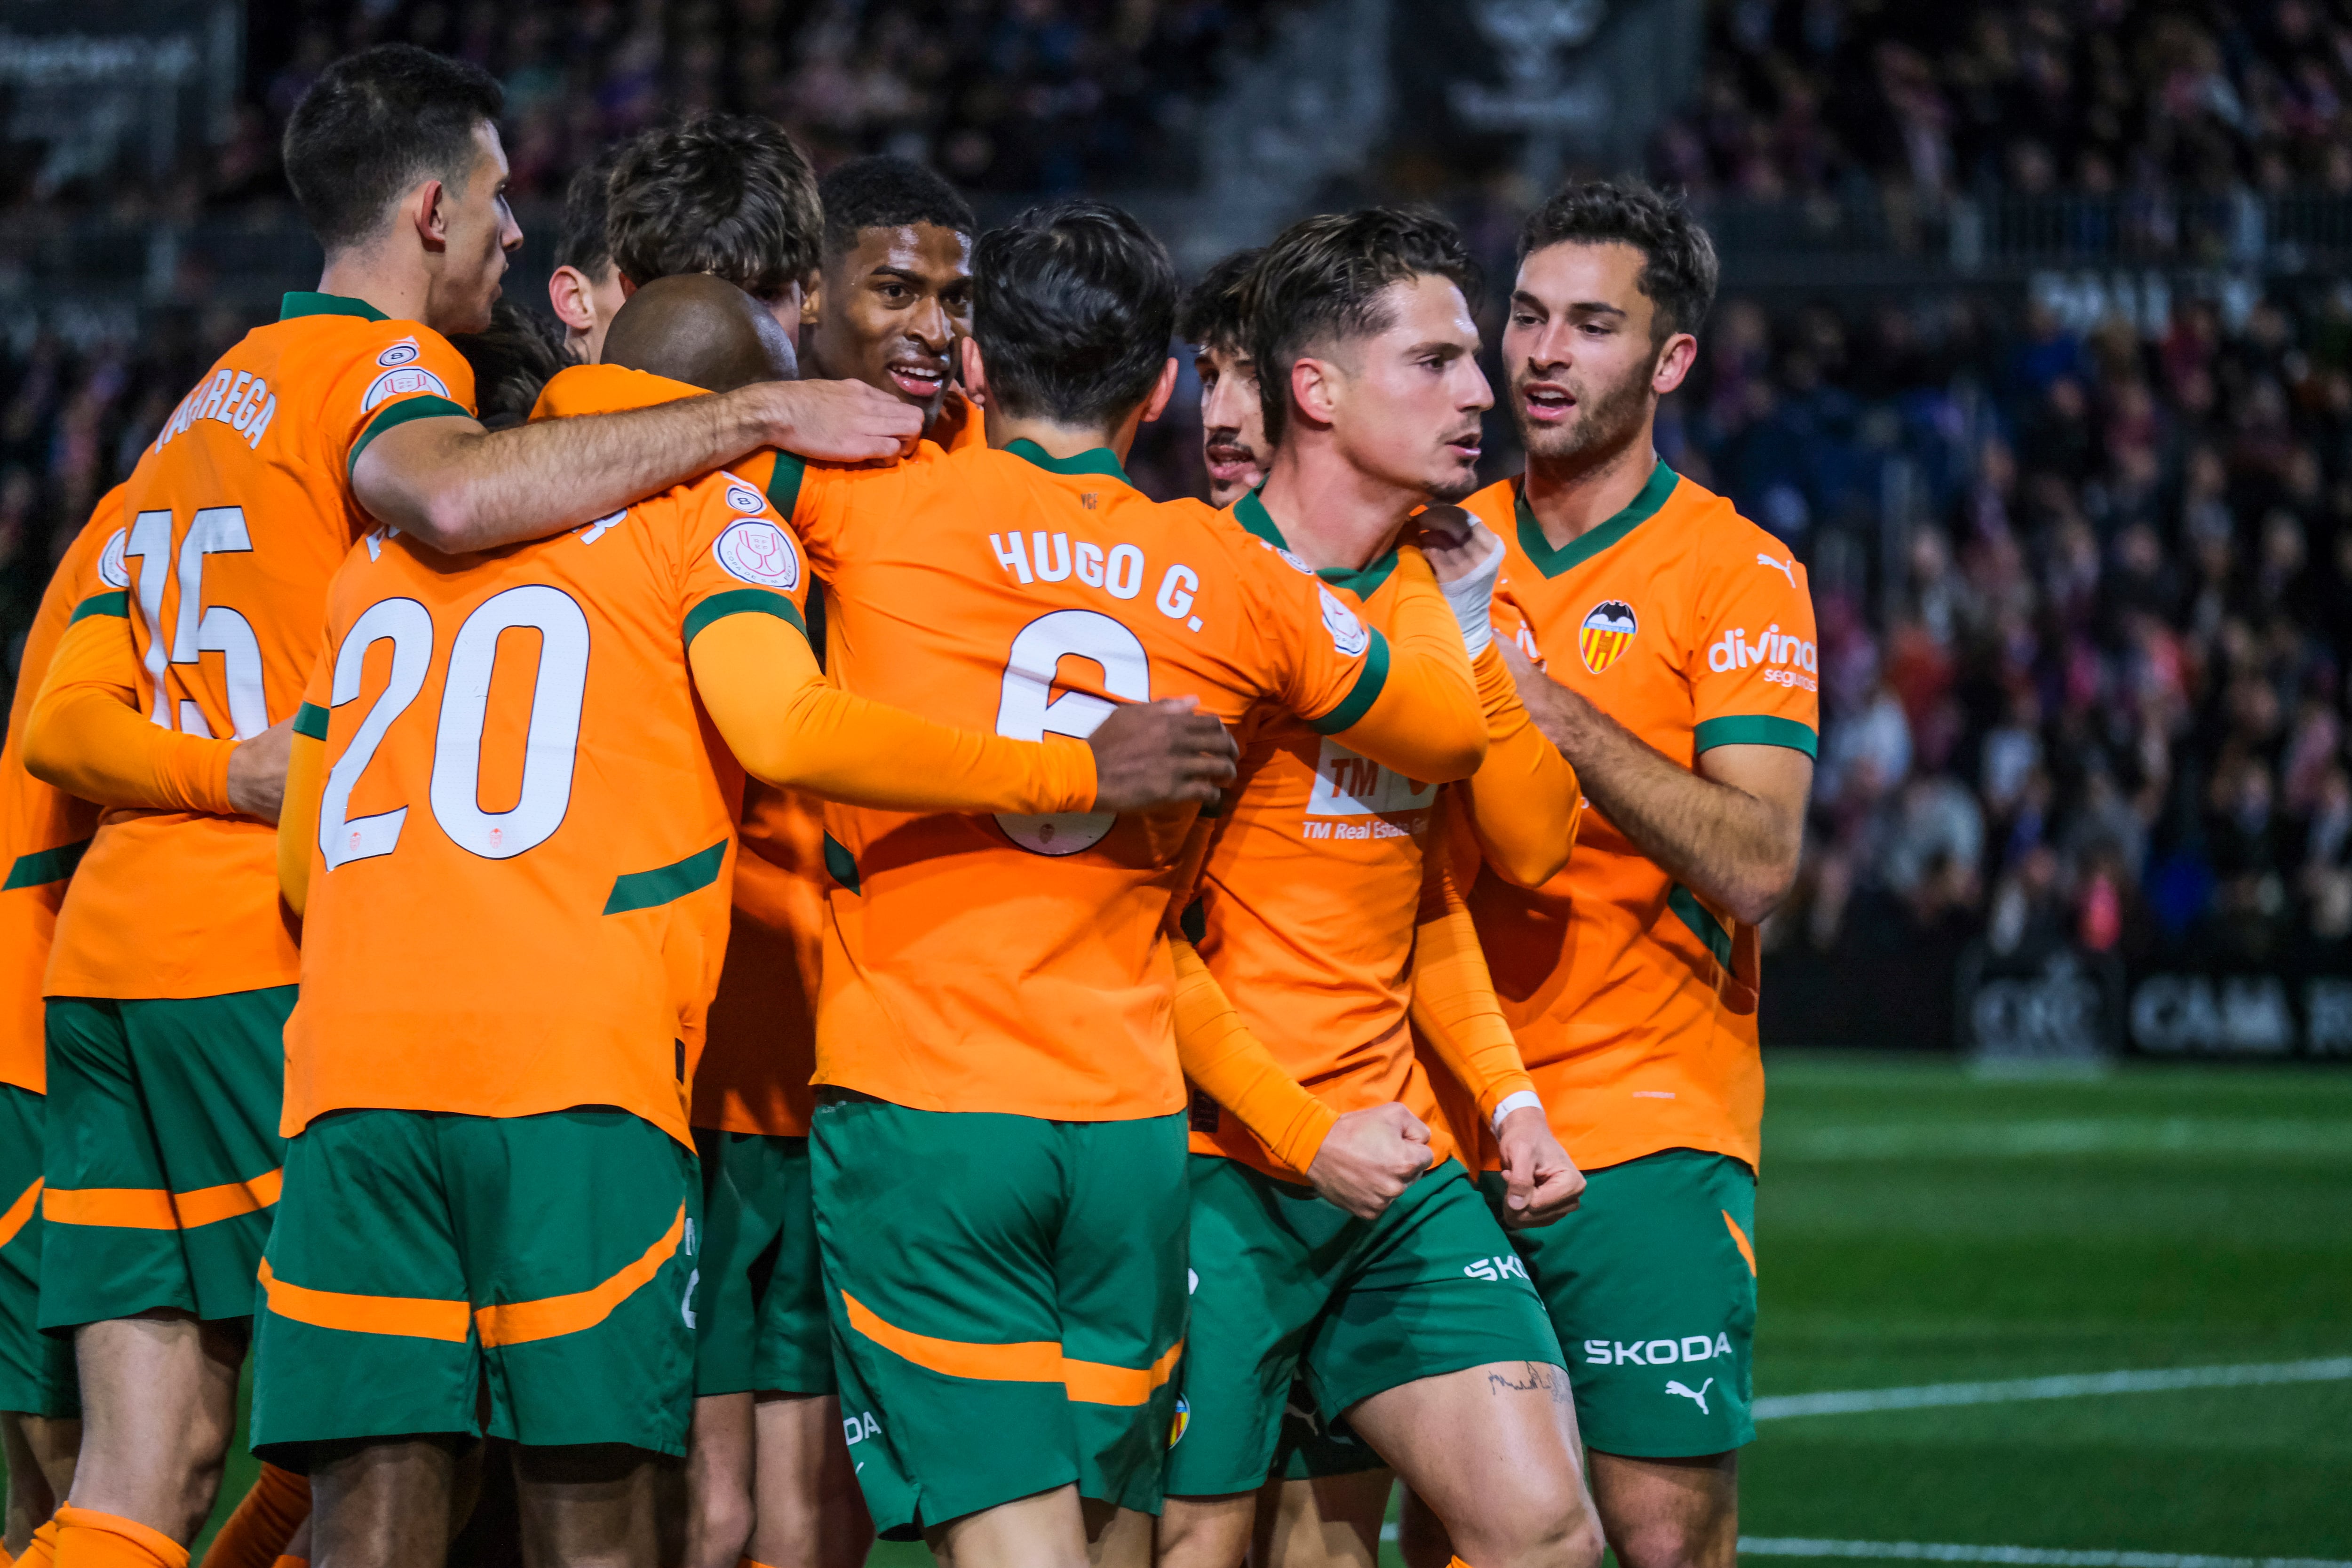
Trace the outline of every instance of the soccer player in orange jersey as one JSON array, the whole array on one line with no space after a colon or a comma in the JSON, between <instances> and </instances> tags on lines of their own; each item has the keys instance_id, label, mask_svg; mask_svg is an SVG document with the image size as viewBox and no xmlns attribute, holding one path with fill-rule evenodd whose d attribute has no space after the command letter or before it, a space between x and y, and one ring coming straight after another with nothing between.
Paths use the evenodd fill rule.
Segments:
<instances>
[{"instance_id":1,"label":"soccer player in orange jersey","mask_svg":"<svg viewBox=\"0 0 2352 1568\"><path fill-rule=\"evenodd\" d=\"M979 410L953 384L957 343L970 332L972 292L971 251L976 225L965 200L938 174L907 159L884 155L852 160L828 173L819 188L825 225L821 283L804 312L803 356L808 374L864 381L907 400L924 415L927 434L944 449L985 439Z\"/></svg>"},{"instance_id":2,"label":"soccer player in orange jersey","mask_svg":"<svg viewBox=\"0 0 2352 1568\"><path fill-rule=\"evenodd\" d=\"M596 363L611 320L626 300L613 256L607 228L607 194L612 174L625 146L616 142L573 175L566 186L549 288L551 308L564 330L566 349L578 363Z\"/></svg>"},{"instance_id":3,"label":"soccer player in orange jersey","mask_svg":"<svg viewBox=\"0 0 2352 1568\"><path fill-rule=\"evenodd\" d=\"M4 1548L20 1561L68 1489L80 1434L71 1342L37 1331L37 1300L44 1221L40 1213L47 1085L42 981L59 904L98 823L98 808L37 780L25 770L21 754L27 719L47 667L78 606L95 595L125 587L119 489L104 497L56 569L25 640L0 766L0 946L7 965L0 1021L0 1110L8 1129L0 1143L0 1439L5 1439L8 1485Z\"/></svg>"},{"instance_id":4,"label":"soccer player in orange jersey","mask_svg":"<svg viewBox=\"0 0 2352 1568\"><path fill-rule=\"evenodd\" d=\"M1463 1555L1473 1563L1591 1563L1601 1552L1579 1473L1558 1342L1523 1271L1496 1266L1512 1255L1450 1137L1406 1026L1415 992L1437 984L1412 972L1435 819L1464 811L1496 861L1535 884L1564 864L1574 824L1574 778L1520 708L1487 620L1501 543L1449 505L1474 489L1480 414L1491 405L1469 300L1475 272L1457 233L1437 218L1375 209L1301 221L1270 245L1245 286L1247 333L1274 453L1266 485L1234 509L1244 527L1302 559L1379 626L1388 617L1395 542L1415 510L1473 570L1449 589L1494 731L1485 768L1450 791L1385 770L1275 715L1244 728L1242 777L1223 808L1188 924L1208 973L1250 1034L1270 1050L1303 1107L1272 1143L1216 1080L1191 1074L1218 1103L1195 1108L1192 1168L1193 1323L1184 1384L1188 1421L1171 1455L1160 1560L1186 1568L1239 1568L1295 1374L1303 1371L1321 1411L1340 1417L1455 1522ZM1505 1037L1496 1056L1459 1067L1499 1136L1521 1226L1555 1219L1581 1188Z\"/></svg>"},{"instance_id":5,"label":"soccer player in orange jersey","mask_svg":"<svg viewBox=\"0 0 2352 1568\"><path fill-rule=\"evenodd\" d=\"M1093 1542L1107 1562L1138 1563L1148 1553L1185 1320L1182 1087L1169 1018L1174 979L1163 924L1188 823L1181 817L920 816L828 808L829 897L811 1151L845 1428L875 1522L886 1532L920 1530L950 1563L1079 1568ZM1178 692L1229 722L1268 702L1298 712L1355 751L1425 779L1464 777L1485 756L1486 738L1458 631L1421 552L1403 552L1393 637L1367 625L1304 570L1200 502L1151 503L1125 478L1121 454L1172 392L1175 281L1165 251L1124 212L1076 201L1025 215L977 244L973 336L963 345L962 382L986 410L989 443L886 470L808 468L793 518L831 593L830 671L849 689L937 716L989 715L1003 734L1085 733L1120 702Z\"/></svg>"},{"instance_id":6,"label":"soccer player in orange jersey","mask_svg":"<svg viewBox=\"0 0 2352 1568\"><path fill-rule=\"evenodd\" d=\"M1490 487L1468 502L1510 545L1502 593L1525 616L1520 687L1537 721L1573 763L1591 808L1568 870L1534 893L1485 874L1469 898L1497 993L1559 1137L1591 1179L1584 1208L1555 1226L1514 1237L1569 1353L1596 1499L1610 1542L1628 1568L1728 1568L1737 1541L1736 1449L1752 1438L1750 1352L1756 1307L1754 1199L1763 1086L1757 1032L1758 926L1794 878L1816 743L1818 657L1805 570L1780 542L1659 460L1652 442L1655 406L1687 374L1717 274L1710 243L1685 211L1643 185L1631 184L1568 186L1528 218L1502 346L1514 416L1529 456L1524 479Z\"/></svg>"},{"instance_id":7,"label":"soccer player in orange jersey","mask_svg":"<svg viewBox=\"0 0 2352 1568\"><path fill-rule=\"evenodd\" d=\"M761 779L892 809L1116 810L1202 799L1231 769L1216 722L1165 704L1138 704L1085 742L1013 741L895 714L824 683L801 629L801 552L759 489L723 469L547 542L457 558L379 532L353 551L330 589L326 645L299 721L281 843L281 877L305 918L302 995L289 1024L285 1192L264 1265L254 1417L257 1450L302 1460L318 1483L317 1550L327 1561L410 1562L447 1537L455 1440L487 1433L514 1440L527 1552L551 1561L653 1562L652 1458L684 1449L699 1291L699 1185L686 1118L694 1066L725 937L740 762ZM655 357L715 391L792 369L790 343L772 316L732 286L695 275L649 284L614 318L604 365L567 370L557 382L651 378L620 366ZM1127 777L1140 745L1150 778Z\"/></svg>"},{"instance_id":8,"label":"soccer player in orange jersey","mask_svg":"<svg viewBox=\"0 0 2352 1568\"><path fill-rule=\"evenodd\" d=\"M1193 347L1195 373L1202 387L1202 454L1212 505L1229 508L1265 481L1269 453L1254 365L1244 337L1242 293L1249 270L1262 252L1254 248L1235 252L1208 268L1188 296L1179 328L1181 336Z\"/></svg>"},{"instance_id":9,"label":"soccer player in orange jersey","mask_svg":"<svg viewBox=\"0 0 2352 1568\"><path fill-rule=\"evenodd\" d=\"M26 730L26 764L38 778L111 807L66 896L47 973L50 1092L41 1324L75 1336L87 1433L72 1502L60 1512L60 1553L175 1564L208 1511L228 1441L258 1257L279 1182L280 1031L297 979L295 944L269 874L281 747L314 651L326 579L368 518L440 549L477 549L571 524L772 440L841 458L893 455L919 422L872 389L837 384L756 386L686 405L486 433L469 414L467 368L440 333L482 327L519 233L504 204L497 85L481 72L402 45L338 61L310 91L289 124L285 164L327 258L320 291L289 296L283 320L249 334L183 400L134 470L121 502L131 589L92 604L62 640ZM226 759L154 762L157 739L238 738Z\"/></svg>"}]
</instances>

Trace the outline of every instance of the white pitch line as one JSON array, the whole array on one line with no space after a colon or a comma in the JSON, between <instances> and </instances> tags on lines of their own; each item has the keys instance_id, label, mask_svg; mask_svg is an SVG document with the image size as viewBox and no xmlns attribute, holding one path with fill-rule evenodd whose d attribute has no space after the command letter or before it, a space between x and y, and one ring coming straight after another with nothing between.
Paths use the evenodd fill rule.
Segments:
<instances>
[{"instance_id":1,"label":"white pitch line","mask_svg":"<svg viewBox=\"0 0 2352 1568\"><path fill-rule=\"evenodd\" d=\"M2116 1551L2045 1549L2017 1546L1743 1537L1737 1543L1741 1556L1855 1559L2011 1565L2014 1568L2352 1568L2352 1562L2303 1558L2261 1558Z\"/></svg>"},{"instance_id":2,"label":"white pitch line","mask_svg":"<svg viewBox=\"0 0 2352 1568\"><path fill-rule=\"evenodd\" d=\"M1782 1418L2203 1388L2352 1380L2352 1355L2284 1363L2135 1370L2095 1373L1768 1396L1754 1400L1751 1416L1759 1421ZM2180 1563L2207 1561L2182 1558ZM2216 1563L2239 1560L2211 1559Z\"/></svg>"}]
</instances>

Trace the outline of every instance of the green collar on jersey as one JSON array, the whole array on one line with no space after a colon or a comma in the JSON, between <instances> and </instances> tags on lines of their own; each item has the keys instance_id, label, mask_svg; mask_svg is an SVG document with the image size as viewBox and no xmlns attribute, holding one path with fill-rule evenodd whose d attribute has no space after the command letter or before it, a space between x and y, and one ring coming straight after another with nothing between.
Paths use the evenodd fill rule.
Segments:
<instances>
[{"instance_id":1,"label":"green collar on jersey","mask_svg":"<svg viewBox=\"0 0 2352 1568\"><path fill-rule=\"evenodd\" d=\"M391 318L366 302L358 299L310 291L291 291L283 295L279 320L284 321L304 316L338 315L354 316L371 321L384 321Z\"/></svg>"},{"instance_id":2,"label":"green collar on jersey","mask_svg":"<svg viewBox=\"0 0 2352 1568\"><path fill-rule=\"evenodd\" d=\"M1614 516L1555 550L1549 542L1526 499L1524 478L1516 485L1516 513L1519 542L1524 553L1547 578L1555 577L1622 540L1633 529L1658 512L1679 482L1679 476L1662 459L1657 461L1646 483L1629 505Z\"/></svg>"},{"instance_id":3,"label":"green collar on jersey","mask_svg":"<svg viewBox=\"0 0 2352 1568\"><path fill-rule=\"evenodd\" d=\"M1116 455L1108 447L1097 447L1066 458L1053 457L1035 442L1024 437L1012 440L1003 449L1048 471L1065 475L1089 474L1115 478L1132 486L1132 482Z\"/></svg>"},{"instance_id":4,"label":"green collar on jersey","mask_svg":"<svg viewBox=\"0 0 2352 1568\"><path fill-rule=\"evenodd\" d=\"M1398 563L1398 551L1392 546L1386 553L1360 569L1336 567L1316 569L1316 574L1323 581L1349 589L1360 602L1368 602L1386 581ZM1277 549L1288 551L1286 539L1263 503L1258 491L1253 490L1234 505L1233 515L1247 531Z\"/></svg>"}]
</instances>

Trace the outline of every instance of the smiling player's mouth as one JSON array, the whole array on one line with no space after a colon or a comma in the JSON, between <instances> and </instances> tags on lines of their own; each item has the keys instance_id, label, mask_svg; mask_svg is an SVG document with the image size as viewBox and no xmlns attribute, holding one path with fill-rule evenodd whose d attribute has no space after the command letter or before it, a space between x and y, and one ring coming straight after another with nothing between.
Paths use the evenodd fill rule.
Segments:
<instances>
[{"instance_id":1,"label":"smiling player's mouth","mask_svg":"<svg viewBox=\"0 0 2352 1568\"><path fill-rule=\"evenodd\" d=\"M896 363L886 367L894 385L904 395L914 401L924 401L939 395L945 385L947 378L945 367L908 363Z\"/></svg>"}]
</instances>

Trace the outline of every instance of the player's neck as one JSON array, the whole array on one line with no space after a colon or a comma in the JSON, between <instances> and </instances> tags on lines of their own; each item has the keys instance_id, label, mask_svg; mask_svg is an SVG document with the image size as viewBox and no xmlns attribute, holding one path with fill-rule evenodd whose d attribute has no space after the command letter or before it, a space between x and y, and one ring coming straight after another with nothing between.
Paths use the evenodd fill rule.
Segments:
<instances>
[{"instance_id":1,"label":"player's neck","mask_svg":"<svg viewBox=\"0 0 2352 1568\"><path fill-rule=\"evenodd\" d=\"M360 300L394 320L419 321L437 331L443 330L434 318L432 273L403 258L386 254L390 247L353 247L330 257L322 272L319 292Z\"/></svg>"},{"instance_id":2,"label":"player's neck","mask_svg":"<svg viewBox=\"0 0 2352 1568\"><path fill-rule=\"evenodd\" d=\"M1055 458L1072 458L1094 450L1109 448L1123 466L1126 461L1141 421L1142 409L1139 405L1113 427L1065 424L1046 419L1014 417L992 405L986 411L986 438L991 448L1002 449L1021 439L1029 441Z\"/></svg>"},{"instance_id":3,"label":"player's neck","mask_svg":"<svg viewBox=\"0 0 2352 1568\"><path fill-rule=\"evenodd\" d=\"M1523 489L1528 505L1548 543L1557 550L1613 517L1633 502L1649 481L1657 460L1653 442L1653 421L1645 418L1631 438L1614 452L1595 461L1589 456L1549 459L1529 456Z\"/></svg>"},{"instance_id":4,"label":"player's neck","mask_svg":"<svg viewBox=\"0 0 2352 1568\"><path fill-rule=\"evenodd\" d=\"M1408 517L1429 500L1426 495L1362 471L1322 431L1299 431L1278 447L1259 498L1291 552L1316 569L1356 570L1365 567L1392 547Z\"/></svg>"}]
</instances>

